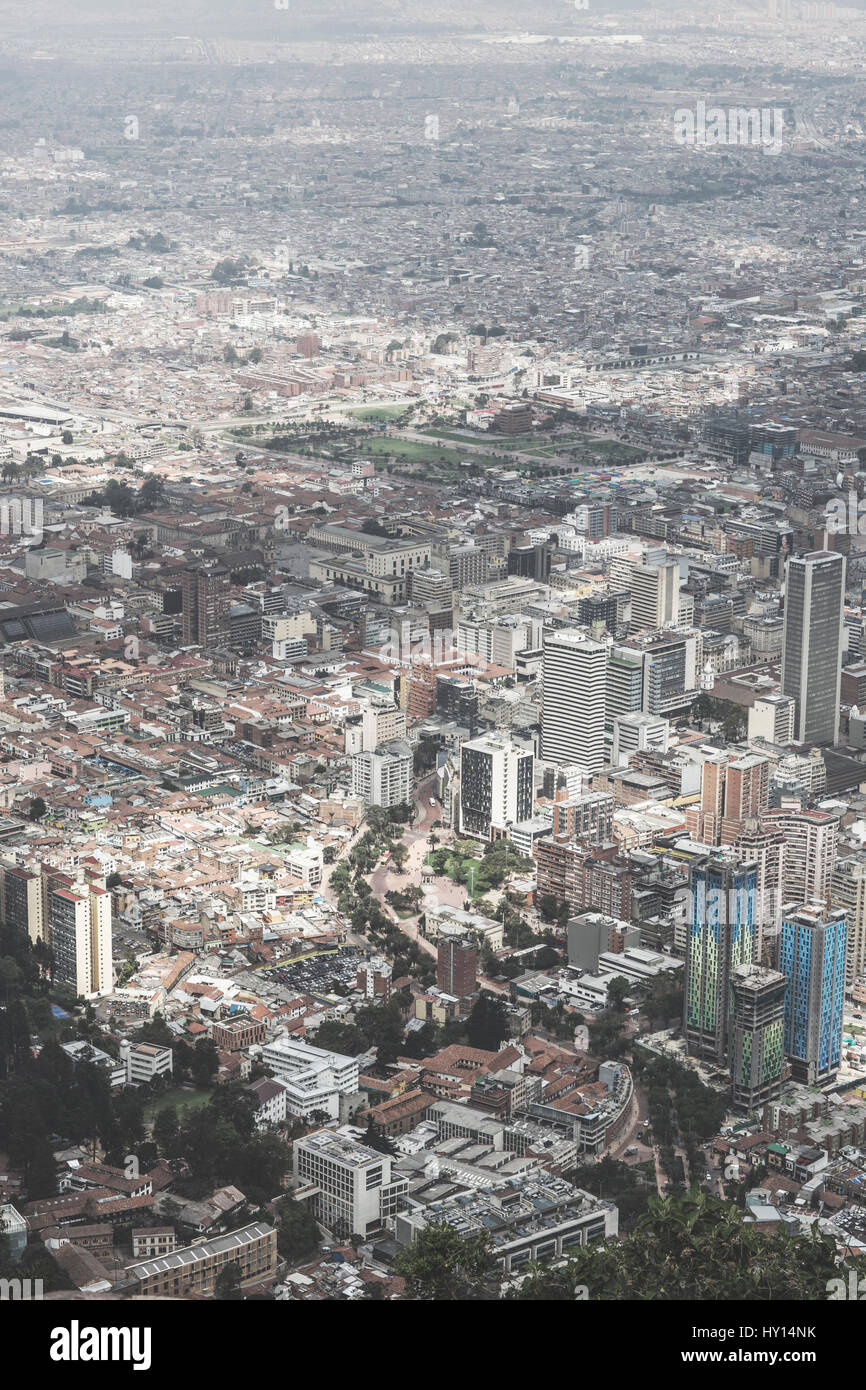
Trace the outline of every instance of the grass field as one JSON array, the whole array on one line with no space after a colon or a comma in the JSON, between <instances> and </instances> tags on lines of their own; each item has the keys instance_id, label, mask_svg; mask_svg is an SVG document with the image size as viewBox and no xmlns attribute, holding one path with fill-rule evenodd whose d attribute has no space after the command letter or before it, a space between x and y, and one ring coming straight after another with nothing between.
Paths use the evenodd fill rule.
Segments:
<instances>
[{"instance_id":1,"label":"grass field","mask_svg":"<svg viewBox=\"0 0 866 1390\"><path fill-rule=\"evenodd\" d=\"M455 430L427 427L420 432L432 437L477 446L481 445L497 451L510 451L536 453L534 437L530 435L503 438L489 436L484 433L472 432L461 433Z\"/></svg>"},{"instance_id":2,"label":"grass field","mask_svg":"<svg viewBox=\"0 0 866 1390\"><path fill-rule=\"evenodd\" d=\"M158 1113L174 1104L180 1119L186 1109L195 1109L207 1104L211 1094L209 1090L189 1089L178 1086L171 1088L151 1102L145 1106L145 1117L147 1121L152 1123Z\"/></svg>"},{"instance_id":3,"label":"grass field","mask_svg":"<svg viewBox=\"0 0 866 1390\"><path fill-rule=\"evenodd\" d=\"M403 414L407 407L403 405L393 405L389 406L352 408L346 413L362 421L389 421Z\"/></svg>"},{"instance_id":4,"label":"grass field","mask_svg":"<svg viewBox=\"0 0 866 1390\"><path fill-rule=\"evenodd\" d=\"M482 466L496 466L501 462L490 455L473 453L462 455L457 449L423 444L416 441L388 438L364 439L359 446L363 453L373 455L392 455L395 459L437 466L447 471L456 471L459 465L464 459Z\"/></svg>"}]
</instances>

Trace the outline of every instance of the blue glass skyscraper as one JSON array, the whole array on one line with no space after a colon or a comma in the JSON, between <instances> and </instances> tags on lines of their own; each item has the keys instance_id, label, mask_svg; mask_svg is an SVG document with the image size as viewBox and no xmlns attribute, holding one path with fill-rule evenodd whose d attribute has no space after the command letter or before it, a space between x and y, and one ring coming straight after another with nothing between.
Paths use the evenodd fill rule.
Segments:
<instances>
[{"instance_id":1,"label":"blue glass skyscraper","mask_svg":"<svg viewBox=\"0 0 866 1390\"><path fill-rule=\"evenodd\" d=\"M832 1080L839 1068L841 1057L847 921L844 909L826 911L822 904L803 906L792 904L783 908L780 944L779 968L787 978L784 1025L784 1045L794 1079L810 1086Z\"/></svg>"},{"instance_id":2,"label":"blue glass skyscraper","mask_svg":"<svg viewBox=\"0 0 866 1390\"><path fill-rule=\"evenodd\" d=\"M689 1053L721 1065L727 1062L731 1005L731 973L737 966L753 964L755 947L755 911L757 888L757 866L754 860L744 861L723 850L698 859L690 865L689 892L689 917L684 1010L684 1024Z\"/></svg>"}]
</instances>

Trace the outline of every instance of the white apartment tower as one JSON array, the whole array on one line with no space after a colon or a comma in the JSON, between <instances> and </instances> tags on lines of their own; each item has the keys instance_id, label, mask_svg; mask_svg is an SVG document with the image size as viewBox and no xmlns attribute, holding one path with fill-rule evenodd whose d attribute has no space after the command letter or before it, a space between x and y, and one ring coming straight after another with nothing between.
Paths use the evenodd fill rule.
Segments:
<instances>
[{"instance_id":1,"label":"white apartment tower","mask_svg":"<svg viewBox=\"0 0 866 1390\"><path fill-rule=\"evenodd\" d=\"M464 742L460 750L460 820L463 833L488 841L494 828L502 829L531 817L534 797L533 754L515 745L506 735L491 735Z\"/></svg>"},{"instance_id":2,"label":"white apartment tower","mask_svg":"<svg viewBox=\"0 0 866 1390\"><path fill-rule=\"evenodd\" d=\"M574 763L590 773L598 772L605 763L604 738L608 651L606 644L592 641L576 628L546 633L543 650L542 679L543 684L540 755L543 760L560 765Z\"/></svg>"}]
</instances>

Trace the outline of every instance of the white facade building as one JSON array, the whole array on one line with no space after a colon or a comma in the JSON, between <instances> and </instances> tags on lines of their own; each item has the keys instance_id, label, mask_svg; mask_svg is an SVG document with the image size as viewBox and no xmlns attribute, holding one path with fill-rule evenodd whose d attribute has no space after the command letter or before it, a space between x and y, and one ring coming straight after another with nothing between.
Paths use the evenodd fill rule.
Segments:
<instances>
[{"instance_id":1,"label":"white facade building","mask_svg":"<svg viewBox=\"0 0 866 1390\"><path fill-rule=\"evenodd\" d=\"M599 771L605 762L604 735L608 649L606 645L589 639L578 629L548 632L544 639L542 708L540 756L546 761L561 765L575 763L590 773Z\"/></svg>"}]
</instances>

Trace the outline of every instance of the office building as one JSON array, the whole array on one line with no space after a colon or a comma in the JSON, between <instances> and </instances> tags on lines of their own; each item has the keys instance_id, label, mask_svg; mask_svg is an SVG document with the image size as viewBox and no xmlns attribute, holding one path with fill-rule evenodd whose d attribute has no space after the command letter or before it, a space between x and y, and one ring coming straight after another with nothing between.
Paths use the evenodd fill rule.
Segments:
<instances>
[{"instance_id":1,"label":"office building","mask_svg":"<svg viewBox=\"0 0 866 1390\"><path fill-rule=\"evenodd\" d=\"M476 992L477 950L471 941L450 936L442 935L437 945L437 987L442 991L457 998L466 998Z\"/></svg>"},{"instance_id":2,"label":"office building","mask_svg":"<svg viewBox=\"0 0 866 1390\"><path fill-rule=\"evenodd\" d=\"M412 571L410 581L411 599L414 604L438 610L450 609L453 601L453 586L450 577L438 568L426 567Z\"/></svg>"},{"instance_id":3,"label":"office building","mask_svg":"<svg viewBox=\"0 0 866 1390\"><path fill-rule=\"evenodd\" d=\"M614 766L626 766L633 754L650 750L657 750L663 753L668 752L670 727L668 720L637 712L613 716L613 748L611 761Z\"/></svg>"},{"instance_id":4,"label":"office building","mask_svg":"<svg viewBox=\"0 0 866 1390\"><path fill-rule=\"evenodd\" d=\"M808 905L788 904L783 908L779 964L786 979L784 1045L794 1080L810 1086L822 1085L835 1079L841 1060L847 924L844 909L826 910L822 903Z\"/></svg>"},{"instance_id":5,"label":"office building","mask_svg":"<svg viewBox=\"0 0 866 1390\"><path fill-rule=\"evenodd\" d=\"M535 543L524 535L513 542L507 556L507 571L509 575L515 575L546 583L550 575L552 547L549 541Z\"/></svg>"},{"instance_id":6,"label":"office building","mask_svg":"<svg viewBox=\"0 0 866 1390\"><path fill-rule=\"evenodd\" d=\"M182 577L182 621L184 646L196 645L208 648L221 646L227 641L229 634L229 609L230 575L226 567L219 563L210 565L198 564L185 567Z\"/></svg>"},{"instance_id":7,"label":"office building","mask_svg":"<svg viewBox=\"0 0 866 1390\"><path fill-rule=\"evenodd\" d=\"M609 917L600 912L588 911L569 918L567 929L568 966L597 974L600 958L604 953L622 954L627 948L640 948L640 929L621 919Z\"/></svg>"},{"instance_id":8,"label":"office building","mask_svg":"<svg viewBox=\"0 0 866 1390\"><path fill-rule=\"evenodd\" d=\"M611 647L608 658L606 682L606 724L612 728L618 717L641 713L643 709L643 695L644 663L641 651L633 647Z\"/></svg>"},{"instance_id":9,"label":"office building","mask_svg":"<svg viewBox=\"0 0 866 1390\"><path fill-rule=\"evenodd\" d=\"M335 1120L340 1118L340 1097L355 1095L358 1089L359 1065L357 1059L318 1048L299 1039L281 1035L262 1048L262 1065L286 1087L286 1113L308 1122L317 1112Z\"/></svg>"},{"instance_id":10,"label":"office building","mask_svg":"<svg viewBox=\"0 0 866 1390\"><path fill-rule=\"evenodd\" d=\"M765 696L755 700L748 710L748 738L750 742L761 738L767 742L783 746L794 742L796 702L789 696L779 694Z\"/></svg>"},{"instance_id":11,"label":"office building","mask_svg":"<svg viewBox=\"0 0 866 1390\"><path fill-rule=\"evenodd\" d=\"M355 1234L367 1236L383 1228L393 1228L400 1200L408 1190L408 1181L404 1179L392 1180L392 1159L387 1155L369 1148L333 1129L323 1129L295 1141L293 1148L295 1199L306 1202L312 1215L335 1239L344 1240Z\"/></svg>"},{"instance_id":12,"label":"office building","mask_svg":"<svg viewBox=\"0 0 866 1390\"><path fill-rule=\"evenodd\" d=\"M483 585L488 579L488 556L484 549L473 545L451 547L448 555L449 565L449 575L453 592L459 592L471 585Z\"/></svg>"},{"instance_id":13,"label":"office building","mask_svg":"<svg viewBox=\"0 0 866 1390\"><path fill-rule=\"evenodd\" d=\"M730 1040L728 1066L732 1083L732 1099L735 1107L749 1112L760 1111L764 1105L778 1098L781 1092L784 1056L783 1048L786 977L779 972L756 965L745 964L735 967L731 974Z\"/></svg>"},{"instance_id":14,"label":"office building","mask_svg":"<svg viewBox=\"0 0 866 1390\"><path fill-rule=\"evenodd\" d=\"M754 861L743 861L721 853L699 857L689 865L688 912L684 1028L689 1053L720 1066L725 1064L728 1050L731 974L736 967L754 963L756 868Z\"/></svg>"},{"instance_id":15,"label":"office building","mask_svg":"<svg viewBox=\"0 0 866 1390\"><path fill-rule=\"evenodd\" d=\"M629 582L631 597L631 611L629 632L653 631L666 626L675 625L679 618L679 591L680 575L678 562L669 562L661 565L633 565Z\"/></svg>"},{"instance_id":16,"label":"office building","mask_svg":"<svg viewBox=\"0 0 866 1390\"><path fill-rule=\"evenodd\" d=\"M846 571L845 557L838 552L816 551L801 557L792 557L787 564L781 692L795 700L795 741L800 744L829 745L839 743L839 732L843 617Z\"/></svg>"},{"instance_id":17,"label":"office building","mask_svg":"<svg viewBox=\"0 0 866 1390\"><path fill-rule=\"evenodd\" d=\"M604 644L592 641L578 630L567 629L545 634L543 650L541 735L540 754L543 760L558 764L575 763L590 773L598 772L605 763L604 738L607 674L607 648Z\"/></svg>"},{"instance_id":18,"label":"office building","mask_svg":"<svg viewBox=\"0 0 866 1390\"><path fill-rule=\"evenodd\" d=\"M460 825L463 833L474 838L489 840L494 828L503 830L512 824L531 818L534 798L533 756L503 735L492 734L462 743L460 751Z\"/></svg>"}]
</instances>

